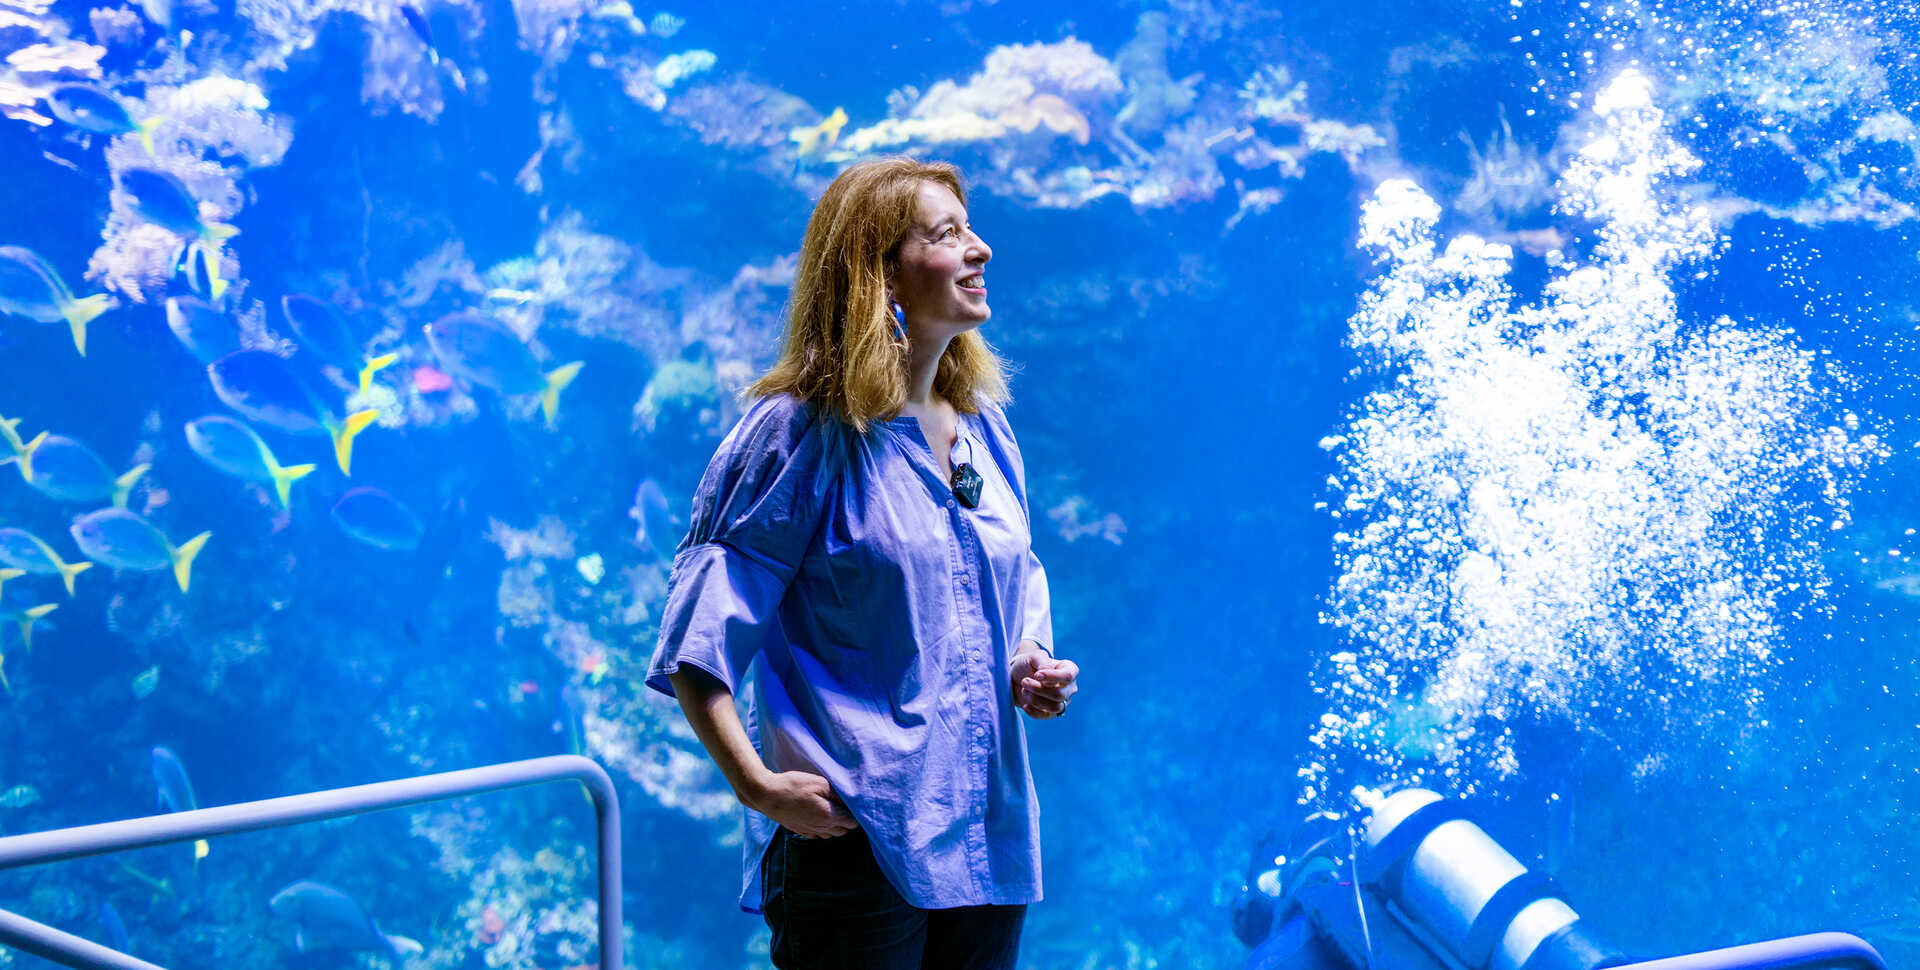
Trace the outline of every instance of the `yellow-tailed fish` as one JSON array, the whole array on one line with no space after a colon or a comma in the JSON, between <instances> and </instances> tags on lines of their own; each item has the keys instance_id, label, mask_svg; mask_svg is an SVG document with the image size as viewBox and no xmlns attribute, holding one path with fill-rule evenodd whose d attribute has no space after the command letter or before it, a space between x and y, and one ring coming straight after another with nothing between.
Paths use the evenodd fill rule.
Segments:
<instances>
[{"instance_id":1,"label":"yellow-tailed fish","mask_svg":"<svg viewBox=\"0 0 1920 970\"><path fill-rule=\"evenodd\" d=\"M42 323L67 323L77 350L84 357L86 350L86 327L89 322L116 305L111 295L99 294L77 299L48 265L33 251L17 246L0 246L0 312L18 315Z\"/></svg>"},{"instance_id":2,"label":"yellow-tailed fish","mask_svg":"<svg viewBox=\"0 0 1920 970\"><path fill-rule=\"evenodd\" d=\"M342 396L320 376L306 373L279 356L260 350L241 350L223 357L208 366L207 371L215 393L226 404L251 421L291 434L327 434L333 441L336 459L343 473L349 474L354 437L378 419L378 410L369 409L342 416L332 402Z\"/></svg>"},{"instance_id":3,"label":"yellow-tailed fish","mask_svg":"<svg viewBox=\"0 0 1920 970\"><path fill-rule=\"evenodd\" d=\"M790 140L798 144L797 153L801 156L811 155L825 150L836 142L838 135L850 119L842 107L836 107L831 115L816 125L796 128L791 131Z\"/></svg>"},{"instance_id":4,"label":"yellow-tailed fish","mask_svg":"<svg viewBox=\"0 0 1920 970\"><path fill-rule=\"evenodd\" d=\"M236 419L222 415L210 415L186 423L185 434L190 448L206 462L222 472L244 480L272 484L282 507L289 507L291 484L315 470L313 464L282 466L262 439L249 427Z\"/></svg>"},{"instance_id":5,"label":"yellow-tailed fish","mask_svg":"<svg viewBox=\"0 0 1920 970\"><path fill-rule=\"evenodd\" d=\"M153 133L163 120L156 116L140 121L135 120L123 102L109 92L90 84L70 83L57 85L48 92L46 99L54 115L70 125L86 131L109 135L134 133L150 158L155 156Z\"/></svg>"},{"instance_id":6,"label":"yellow-tailed fish","mask_svg":"<svg viewBox=\"0 0 1920 970\"><path fill-rule=\"evenodd\" d=\"M204 532L177 546L145 519L125 509L102 509L74 519L70 532L79 548L95 560L116 569L139 571L157 571L171 568L179 588L185 593L189 588L191 565L211 533Z\"/></svg>"},{"instance_id":7,"label":"yellow-tailed fish","mask_svg":"<svg viewBox=\"0 0 1920 970\"><path fill-rule=\"evenodd\" d=\"M43 432L15 449L14 459L24 481L37 491L58 501L85 503L111 502L115 506L124 507L131 489L151 467L143 463L115 477L108 465L83 443L67 437ZM10 427L6 433L8 446L12 447L18 436Z\"/></svg>"},{"instance_id":8,"label":"yellow-tailed fish","mask_svg":"<svg viewBox=\"0 0 1920 970\"><path fill-rule=\"evenodd\" d=\"M158 808L168 813L197 810L197 801L182 762L172 750L164 746L156 746L151 749L151 767L155 778ZM205 840L197 840L194 844L194 862L197 870L197 863L209 854L211 848Z\"/></svg>"},{"instance_id":9,"label":"yellow-tailed fish","mask_svg":"<svg viewBox=\"0 0 1920 970\"><path fill-rule=\"evenodd\" d=\"M44 604L24 610L0 613L0 617L13 620L18 624L20 630L23 650L30 651L32 644L32 634L35 623L40 619L57 608L58 604ZM4 672L5 654L0 652L0 687L10 693L11 689Z\"/></svg>"},{"instance_id":10,"label":"yellow-tailed fish","mask_svg":"<svg viewBox=\"0 0 1920 970\"><path fill-rule=\"evenodd\" d=\"M398 360L398 353L389 353L367 358L365 364L359 372L358 383L359 392L363 395L370 390L373 376Z\"/></svg>"},{"instance_id":11,"label":"yellow-tailed fish","mask_svg":"<svg viewBox=\"0 0 1920 970\"><path fill-rule=\"evenodd\" d=\"M418 517L409 509L384 491L370 487L357 487L345 493L332 508L331 513L337 525L351 537L367 545L387 550L408 551L417 548L424 534L424 528Z\"/></svg>"},{"instance_id":12,"label":"yellow-tailed fish","mask_svg":"<svg viewBox=\"0 0 1920 970\"><path fill-rule=\"evenodd\" d=\"M150 168L129 168L117 172L118 186L127 199L134 214L148 222L165 228L186 239L198 238L205 244L211 285L210 298L217 301L223 296L227 283L219 278L219 248L224 241L238 234L239 230L230 225L203 219L198 201L180 180L168 172Z\"/></svg>"},{"instance_id":13,"label":"yellow-tailed fish","mask_svg":"<svg viewBox=\"0 0 1920 970\"><path fill-rule=\"evenodd\" d=\"M425 327L428 343L448 373L507 395L537 394L548 425L553 427L557 414L559 393L576 377L584 362L575 361L544 372L524 343L503 324L488 315L473 311L462 311L445 316Z\"/></svg>"},{"instance_id":14,"label":"yellow-tailed fish","mask_svg":"<svg viewBox=\"0 0 1920 970\"><path fill-rule=\"evenodd\" d=\"M45 542L25 530L10 528L0 528L0 564L34 574L59 574L70 596L75 593L74 579L79 573L91 567L92 563L86 561L66 562Z\"/></svg>"}]
</instances>

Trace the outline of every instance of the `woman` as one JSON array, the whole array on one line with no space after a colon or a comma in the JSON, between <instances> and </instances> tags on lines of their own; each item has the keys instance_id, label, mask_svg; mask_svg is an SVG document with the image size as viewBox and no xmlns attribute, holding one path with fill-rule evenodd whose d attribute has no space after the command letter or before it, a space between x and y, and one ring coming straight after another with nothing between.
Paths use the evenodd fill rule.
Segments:
<instances>
[{"instance_id":1,"label":"woman","mask_svg":"<svg viewBox=\"0 0 1920 970\"><path fill-rule=\"evenodd\" d=\"M976 331L990 316L982 272L992 252L968 225L963 190L954 167L896 158L856 164L834 180L813 212L803 244L782 357L748 392L753 404L713 457L696 496L690 532L679 548L648 684L673 695L748 812L743 909L763 911L772 932L772 958L778 968L1012 968L1026 904L1040 899L1038 813L1018 710L1039 719L1061 716L1076 691L1077 665L1053 657L1047 578L1033 555L1022 459L1000 406L1008 398L1002 364ZM731 700L751 668L754 690L745 725Z\"/></svg>"}]
</instances>

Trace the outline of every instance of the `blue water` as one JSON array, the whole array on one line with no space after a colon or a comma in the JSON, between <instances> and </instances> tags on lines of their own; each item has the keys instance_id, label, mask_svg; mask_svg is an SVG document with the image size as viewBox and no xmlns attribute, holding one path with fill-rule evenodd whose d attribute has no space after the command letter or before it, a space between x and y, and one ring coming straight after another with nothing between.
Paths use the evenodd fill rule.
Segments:
<instances>
[{"instance_id":1,"label":"blue water","mask_svg":"<svg viewBox=\"0 0 1920 970\"><path fill-rule=\"evenodd\" d=\"M659 9L571 3L421 4L435 55L391 3L175 2L171 8L0 0L0 243L33 251L76 296L112 295L79 351L66 323L0 319L0 417L85 443L114 475L148 462L126 504L175 544L211 531L183 593L171 569L109 568L6 580L4 613L55 603L23 650L17 621L0 624L0 833L145 815L157 806L151 749L176 751L204 807L580 748L609 767L623 797L630 966L764 967L766 930L737 910L738 810L670 701L642 687L667 565L630 513L643 480L668 498L648 530L671 533L748 380L771 362L810 204L842 166L885 149L954 161L968 177L972 224L994 248L991 341L1017 367L1010 415L1023 449L1060 652L1084 670L1071 717L1028 726L1043 815L1046 898L1028 914L1023 967L1241 966L1227 911L1261 836L1366 789L1419 782L1467 797L1517 857L1552 864L1577 909L1627 949L1654 956L1820 929L1857 929L1898 964L1919 955L1920 674L1911 660L1920 606L1913 468L1920 92L1912 10L1889 2L1078 4L943 2ZM136 954L167 966L336 966L338 954L301 954L267 900L301 878L340 887L384 929L422 944L410 967L572 967L590 960L591 813L558 788L217 841L205 860L181 846L0 874L0 906L101 941L111 903ZM135 167L176 175L214 223L232 341L302 362L280 298L305 292L331 304L367 353L399 355L356 396L357 361L307 369L285 399L330 421L377 408L344 473L327 438L253 424L279 465L314 464L282 509L271 485L218 471L188 447L187 422L236 412L166 323L165 299L211 293L172 265L188 234L113 186ZM541 371L583 361L549 424L534 393L488 387L433 351L421 327L465 309L496 318ZM78 561L70 521L109 503L52 499L0 466L0 520ZM154 135L77 128L45 100L65 81L112 93ZM341 495L378 487L418 520L418 534L336 521ZM793 135L846 111L832 143L803 155Z\"/></svg>"}]
</instances>

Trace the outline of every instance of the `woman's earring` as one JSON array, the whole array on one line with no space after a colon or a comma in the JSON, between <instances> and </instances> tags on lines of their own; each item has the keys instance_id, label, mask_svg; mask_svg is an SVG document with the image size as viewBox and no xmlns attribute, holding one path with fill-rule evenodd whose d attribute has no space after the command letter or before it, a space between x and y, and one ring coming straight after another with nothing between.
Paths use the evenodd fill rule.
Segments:
<instances>
[{"instance_id":1,"label":"woman's earring","mask_svg":"<svg viewBox=\"0 0 1920 970\"><path fill-rule=\"evenodd\" d=\"M907 339L905 324L905 315L903 307L896 301L890 303L895 325L895 338L904 344Z\"/></svg>"}]
</instances>

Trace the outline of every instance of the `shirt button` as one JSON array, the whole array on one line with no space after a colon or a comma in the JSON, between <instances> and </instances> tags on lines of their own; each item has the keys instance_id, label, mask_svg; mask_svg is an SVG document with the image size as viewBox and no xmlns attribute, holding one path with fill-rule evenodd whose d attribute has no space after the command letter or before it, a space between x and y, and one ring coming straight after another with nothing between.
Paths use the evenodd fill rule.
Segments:
<instances>
[{"instance_id":1,"label":"shirt button","mask_svg":"<svg viewBox=\"0 0 1920 970\"><path fill-rule=\"evenodd\" d=\"M945 503L946 508L950 510L954 508L956 503L954 499L950 498Z\"/></svg>"},{"instance_id":2,"label":"shirt button","mask_svg":"<svg viewBox=\"0 0 1920 970\"><path fill-rule=\"evenodd\" d=\"M967 574L962 574L959 579L960 585L964 587L971 585L971 577Z\"/></svg>"}]
</instances>

